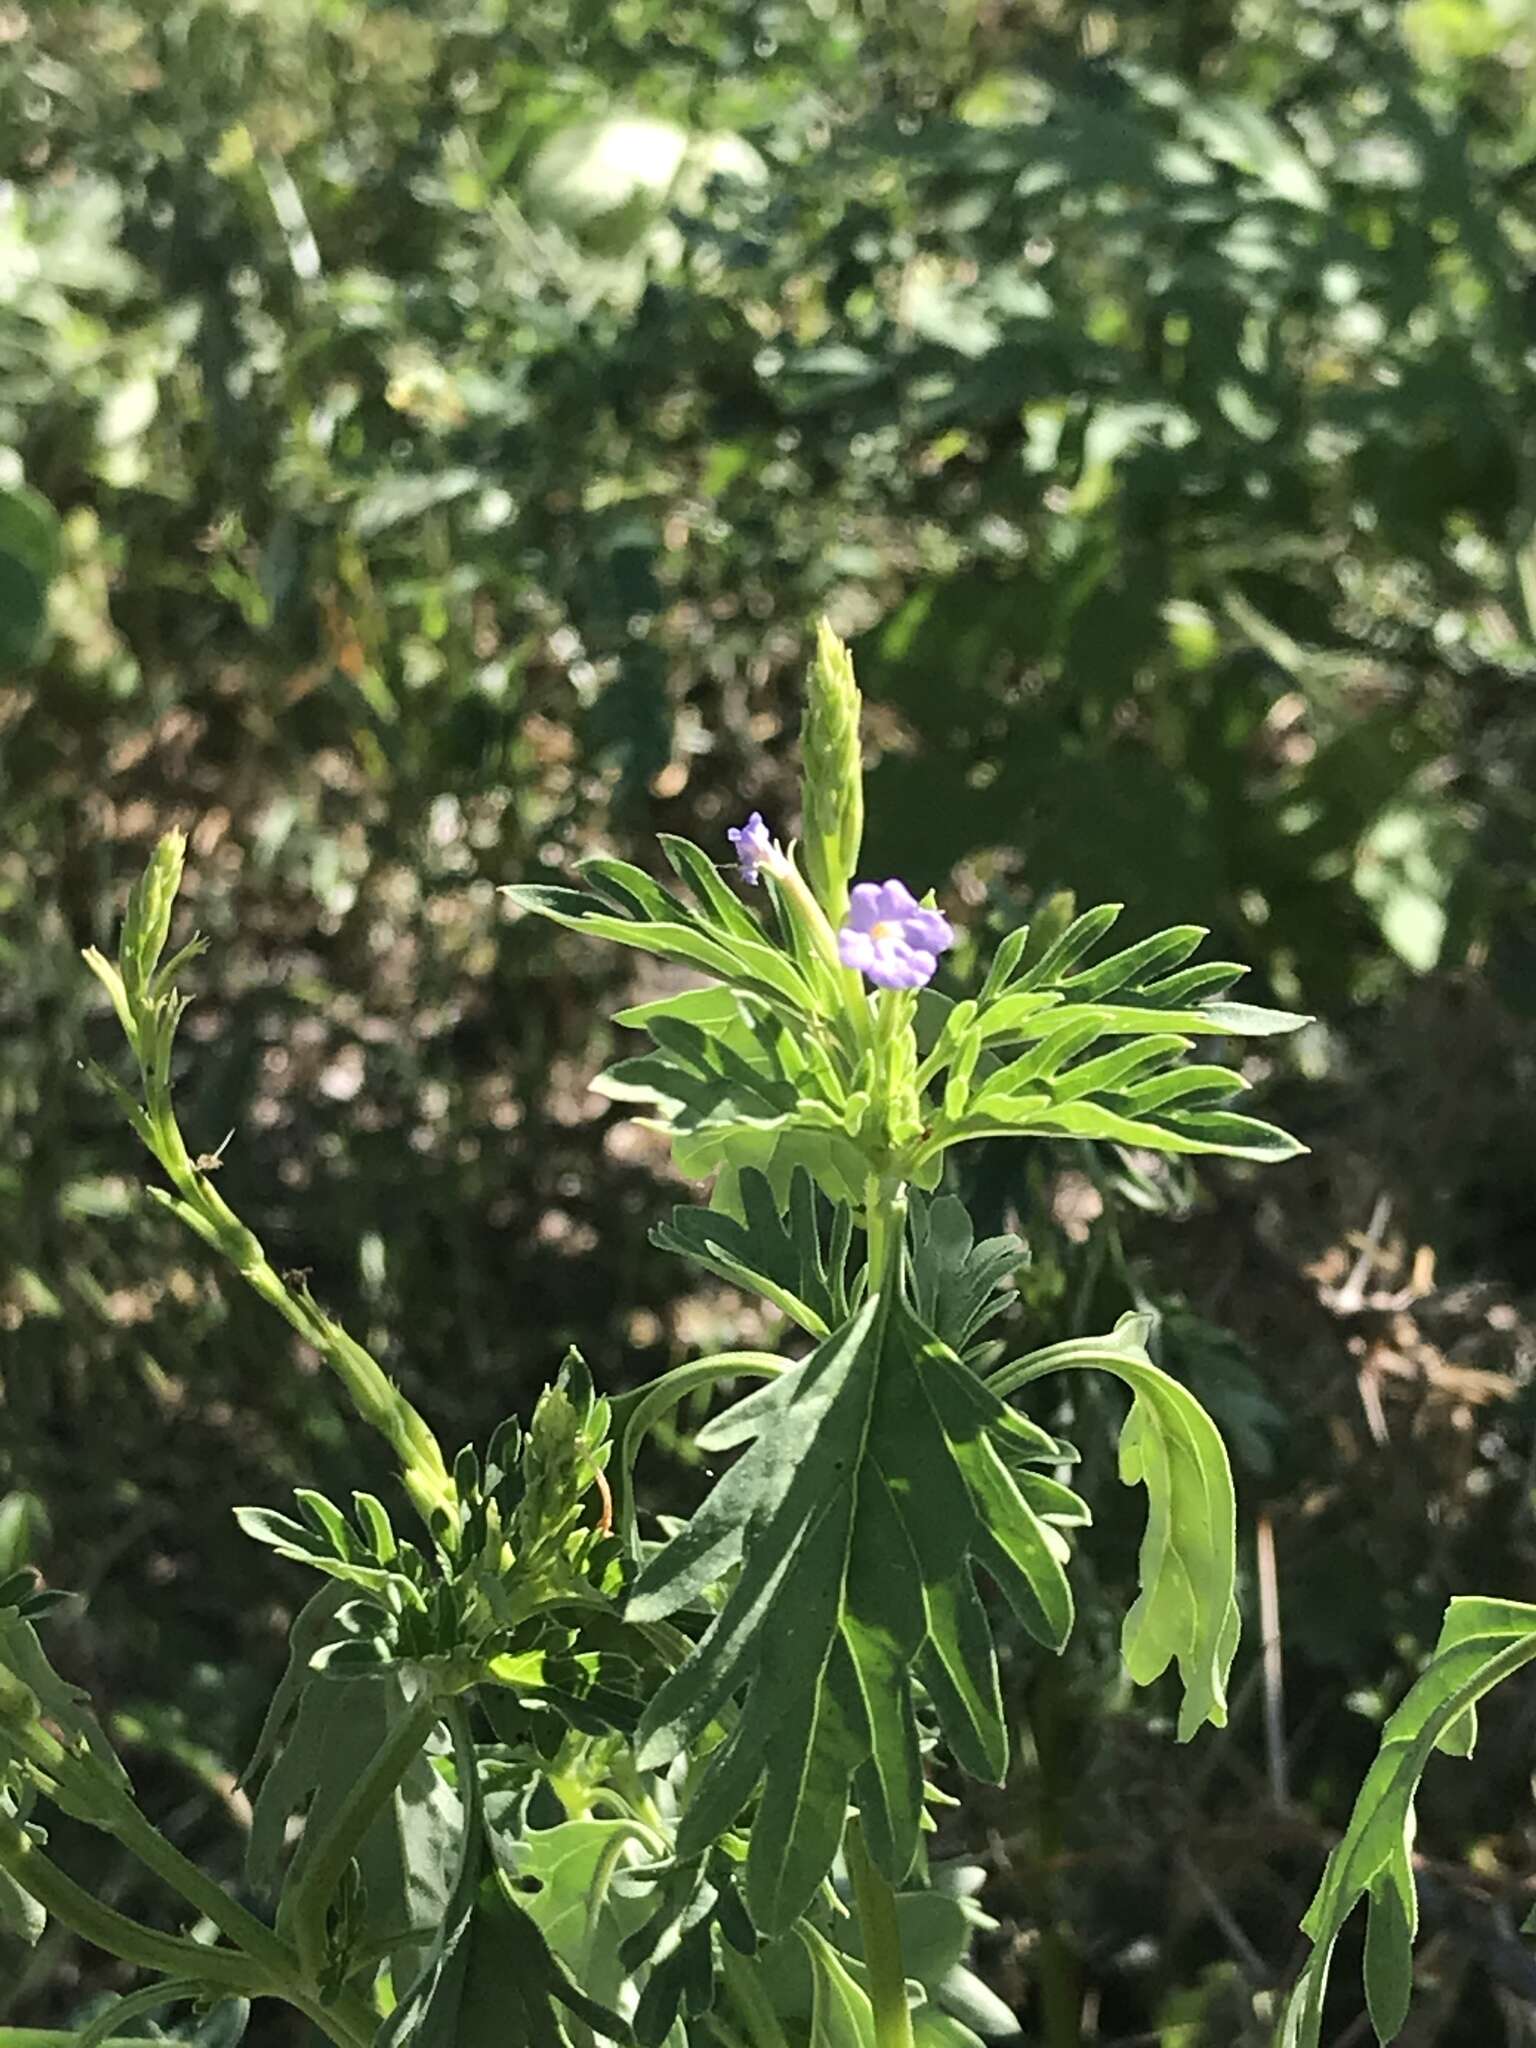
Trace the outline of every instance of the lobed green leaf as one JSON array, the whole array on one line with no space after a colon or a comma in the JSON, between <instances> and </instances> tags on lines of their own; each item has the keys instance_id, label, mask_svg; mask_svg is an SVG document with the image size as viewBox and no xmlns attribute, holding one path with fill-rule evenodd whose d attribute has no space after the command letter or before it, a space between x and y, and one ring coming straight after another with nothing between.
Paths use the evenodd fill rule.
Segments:
<instances>
[{"instance_id":1,"label":"lobed green leaf","mask_svg":"<svg viewBox=\"0 0 1536 2048\"><path fill-rule=\"evenodd\" d=\"M1369 2014L1379 2042L1391 2041L1405 2021L1412 1989L1412 1949L1417 1926L1417 1898L1411 1859L1416 1791L1428 1760L1436 1749L1469 1757L1476 1738L1475 1703L1494 1686L1536 1657L1536 1605L1467 1596L1451 1601L1433 1656L1383 1729L1379 1751L1357 1799L1345 1834L1330 1856L1317 1893L1302 1924L1314 1950L1288 2000L1280 2032L1281 2048L1317 2048L1333 1949L1343 1927L1362 1898L1368 1900L1365 1976Z\"/></svg>"},{"instance_id":2,"label":"lobed green leaf","mask_svg":"<svg viewBox=\"0 0 1536 2048\"><path fill-rule=\"evenodd\" d=\"M687 1660L660 1688L641 1721L639 1763L653 1769L698 1744L738 1697L738 1717L697 1778L679 1830L678 1854L701 1854L762 1784L747 1861L747 1900L759 1928L773 1936L793 1925L823 1879L839 1844L850 1793L858 1802L872 1854L894 1883L906 1876L917 1850L922 1802L915 1686L923 1683L956 1754L996 1777L1007 1761L992 1635L973 1580L977 1569L992 1578L1031 1633L1054 1650L1064 1643L1073 1616L1059 1528L1065 1488L1047 1500L1048 1523L1016 1480L1009 1460L1057 1458L1056 1440L1012 1412L902 1303L875 1297L825 1340L804 1364L752 1397L751 1444L690 1521L642 1570L628 1611L632 1622L654 1622L692 1606L735 1565L739 1574Z\"/></svg>"},{"instance_id":3,"label":"lobed green leaf","mask_svg":"<svg viewBox=\"0 0 1536 2048\"><path fill-rule=\"evenodd\" d=\"M1105 1369L1123 1380L1134 1396L1120 1439L1120 1475L1125 1484L1146 1487L1149 1516L1139 1558L1140 1593L1124 1624L1122 1643L1126 1667L1136 1684L1150 1684L1176 1661L1183 1687L1178 1736L1188 1741L1203 1723L1225 1725L1226 1684L1237 1641L1235 1498L1229 1463L1219 1431L1192 1394L1154 1364L1144 1348L1150 1319L1128 1314L1109 1338L1069 1340L1006 1366L988 1380L993 1394L1006 1395L1050 1372L1073 1369Z\"/></svg>"}]
</instances>

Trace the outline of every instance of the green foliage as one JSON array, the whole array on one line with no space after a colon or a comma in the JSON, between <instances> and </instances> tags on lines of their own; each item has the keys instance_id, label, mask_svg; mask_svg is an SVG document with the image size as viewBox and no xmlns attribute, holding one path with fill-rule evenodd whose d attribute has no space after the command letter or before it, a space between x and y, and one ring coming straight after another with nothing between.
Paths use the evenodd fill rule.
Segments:
<instances>
[{"instance_id":1,"label":"green foliage","mask_svg":"<svg viewBox=\"0 0 1536 2048\"><path fill-rule=\"evenodd\" d=\"M1135 1397L1119 1437L1119 1469L1123 1483L1146 1488L1149 1517L1139 1556L1140 1594L1124 1625L1122 1644L1127 1673L1140 1685L1150 1685L1176 1660L1184 1688L1178 1733L1188 1741L1206 1721L1219 1728L1227 1719L1226 1684L1241 1627L1236 1595L1236 1507L1230 1467L1220 1434L1198 1401L1147 1357L1150 1318L1128 1314L1108 1339L1067 1341L1002 1368L987 1384L1000 1397L1057 1370L1102 1369L1122 1378Z\"/></svg>"},{"instance_id":2,"label":"green foliage","mask_svg":"<svg viewBox=\"0 0 1536 2048\"><path fill-rule=\"evenodd\" d=\"M1396 1696L1454 1585L1526 1583L1524 1330L1531 1220L1519 1101L1536 983L1531 943L1530 43L1505 0L1426 0L1380 13L1303 0L1266 8L759 9L752 35L719 6L256 9L196 0L174 9L21 10L0 52L0 947L1 1578L28 1564L92 1597L61 1616L59 1663L110 1701L136 1777L232 1877L241 1847L219 1772L253 1737L296 1574L234 1531L231 1501L392 1491L389 1445L345 1444L329 1378L282 1369L346 1327L450 1444L483 1444L576 1342L611 1390L667 1372L728 1310L695 1265L643 1260L645 1235L678 1197L576 1100L613 1045L595 1018L615 971L556 932L500 931L491 887L669 827L710 847L750 802L798 830L781 754L816 613L857 639L871 777L865 867L930 878L969 928L948 991L978 995L995 939L1064 889L1126 897L1134 935L1194 917L1260 972L1262 1001L1321 1010L1327 1028L1231 1059L1286 1116L1289 1074L1315 1081L1300 1129L1319 1156L1250 1200L1244 1175L1052 1136L949 1152L982 1234L1021 1230L1032 1250L1005 1355L1162 1308L1161 1363L1211 1407L1274 1514L1295 1803L1328 1818L1359 1751L1349 1696ZM1080 1704L1082 1797L1055 1846L1030 1752L1005 1800L945 1818L954 1838L1001 1837L999 1979L1032 2026L1062 1942L1127 2033L1174 2024L1187 1985L1209 2031L1255 2026L1221 1933L1165 1882L1169 1818L1274 1974L1286 1963L1270 1836L1250 1813L1258 1718L1230 1733L1232 1768L1178 1777L1083 1630L1060 1677ZM107 1022L75 971L161 830L193 830L197 910L221 969L181 1036L187 1149L327 1317L273 1338L265 1303L219 1283L219 1251L134 1193L120 1133L76 1073ZM1383 1192L1399 1293L1421 1244L1439 1255L1436 1292L1390 1315L1412 1379L1384 1367L1385 1450L1360 1418L1357 1339L1376 1360L1380 1306L1334 1313L1328 1293ZM1517 1759L1487 1742L1454 1809L1426 1804L1440 1869L1524 1870ZM1488 2036L1485 1972L1512 1974L1499 1878L1425 1909L1467 1984L1439 2030ZM1068 1381L1101 1574L1134 1551L1108 1453L1116 1397ZM56 1948L0 1961L5 2016L64 2022L102 1966ZM735 1139L785 1198L799 1166L862 1202L837 1131ZM695 1411L638 1461L640 1510L692 1502ZM1458 1402L1444 1360L1514 1392ZM1034 1665L1006 1658L1007 1713L1024 1715ZM700 1236L744 1208L726 1172Z\"/></svg>"},{"instance_id":3,"label":"green foliage","mask_svg":"<svg viewBox=\"0 0 1536 2048\"><path fill-rule=\"evenodd\" d=\"M849 1318L847 1265L852 1231L851 1213L845 1208L831 1208L829 1226L824 1234L814 1182L804 1166L793 1171L783 1213L767 1176L748 1166L736 1176L736 1197L741 1209L740 1219L717 1208L676 1208L669 1222L656 1226L653 1241L731 1282L760 1293L802 1329L817 1338L826 1338Z\"/></svg>"},{"instance_id":4,"label":"green foliage","mask_svg":"<svg viewBox=\"0 0 1536 2048\"><path fill-rule=\"evenodd\" d=\"M1418 1902L1412 1863L1416 1795L1424 1769L1436 1749L1466 1759L1477 1743L1476 1701L1536 1656L1536 1607L1478 1597L1459 1597L1451 1602L1432 1657L1382 1731L1381 1749L1362 1787L1343 1838L1331 1854L1321 1884L1303 1925L1314 1951L1293 1992L1282 2031L1283 2048L1317 2048L1333 1947L1346 1921L1362 1899L1369 1899L1364 1968L1370 2017L1379 2042L1395 2039L1407 2017L1413 1982L1412 1951L1418 1924Z\"/></svg>"},{"instance_id":5,"label":"green foliage","mask_svg":"<svg viewBox=\"0 0 1536 2048\"><path fill-rule=\"evenodd\" d=\"M913 1677L927 1685L946 1739L971 1769L1000 1778L1007 1756L991 1637L971 1573L978 1567L994 1579L1029 1632L1058 1649L1071 1626L1072 1602L1062 1567L1067 1548L1052 1524L1082 1517L1069 1491L1006 1462L1052 1462L1062 1455L1054 1440L989 1399L958 1359L890 1296L875 1296L796 1371L753 1398L749 1419L755 1442L688 1525L641 1573L629 1611L643 1621L679 1612L738 1564L740 1576L688 1662L654 1696L641 1723L641 1761L661 1765L701 1740L733 1695L748 1688L739 1718L689 1799L679 1843L700 1847L734 1820L761 1777L764 1781L748 1857L748 1898L759 1926L779 1935L807 1908L837 1849L851 1780L877 1857L893 1884L906 1878L917 1852L922 1789Z\"/></svg>"},{"instance_id":6,"label":"green foliage","mask_svg":"<svg viewBox=\"0 0 1536 2048\"><path fill-rule=\"evenodd\" d=\"M651 1105L681 1171L699 1178L723 1170L728 1204L743 1168L765 1169L783 1202L794 1169L806 1166L831 1201L858 1204L867 1172L888 1171L933 1186L946 1151L971 1139L1006 1137L1077 1137L1172 1153L1283 1161L1304 1148L1277 1127L1219 1106L1248 1085L1235 1069L1179 1064L1197 1036L1283 1035L1309 1021L1300 1015L1219 999L1203 991L1228 987L1243 970L1223 962L1175 972L1206 935L1201 927L1174 927L1088 966L1080 964L1118 917L1120 906L1106 905L1075 920L1032 966L994 976L979 999L949 1010L909 1085L893 1093L877 1083L878 1049L850 1024L829 925L789 862L778 873L777 913L795 957L793 965L755 925L746 930L711 890L690 907L634 867L605 857L582 864L593 896L535 885L505 891L517 908L709 973L724 987L664 999L621 1014L652 1037L655 1050L608 1069L596 1086L611 1098ZM1086 1058L1093 1046L1111 1038L1130 1042Z\"/></svg>"},{"instance_id":7,"label":"green foliage","mask_svg":"<svg viewBox=\"0 0 1536 2048\"><path fill-rule=\"evenodd\" d=\"M60 553L58 523L51 506L35 492L24 488L0 493L0 662L12 668L30 661L38 652L44 639L48 590L58 568Z\"/></svg>"}]
</instances>

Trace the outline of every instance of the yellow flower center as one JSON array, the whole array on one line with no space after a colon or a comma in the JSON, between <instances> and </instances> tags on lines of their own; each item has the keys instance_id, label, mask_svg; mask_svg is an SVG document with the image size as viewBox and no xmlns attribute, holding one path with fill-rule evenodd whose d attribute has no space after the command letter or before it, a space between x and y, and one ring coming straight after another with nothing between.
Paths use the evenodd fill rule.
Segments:
<instances>
[{"instance_id":1,"label":"yellow flower center","mask_svg":"<svg viewBox=\"0 0 1536 2048\"><path fill-rule=\"evenodd\" d=\"M871 927L869 935L873 941L879 942L889 937L899 936L899 927L895 922L887 920L877 920Z\"/></svg>"}]
</instances>

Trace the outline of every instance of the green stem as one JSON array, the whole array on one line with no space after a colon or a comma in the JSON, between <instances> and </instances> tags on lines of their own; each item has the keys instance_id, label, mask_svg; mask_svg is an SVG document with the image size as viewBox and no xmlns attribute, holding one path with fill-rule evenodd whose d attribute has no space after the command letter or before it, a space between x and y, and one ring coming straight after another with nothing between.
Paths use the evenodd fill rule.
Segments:
<instances>
[{"instance_id":1,"label":"green stem","mask_svg":"<svg viewBox=\"0 0 1536 2048\"><path fill-rule=\"evenodd\" d=\"M373 1820L396 1789L443 1712L436 1694L429 1691L389 1733L304 1862L279 1910L279 1926L292 1934L302 1975L310 1984L318 1981L326 1965L329 1909L349 1864Z\"/></svg>"},{"instance_id":2,"label":"green stem","mask_svg":"<svg viewBox=\"0 0 1536 2048\"><path fill-rule=\"evenodd\" d=\"M906 1192L903 1183L871 1174L866 1185L865 1225L867 1236L868 1287L871 1293L888 1289L895 1295L900 1293L907 1209Z\"/></svg>"},{"instance_id":3,"label":"green stem","mask_svg":"<svg viewBox=\"0 0 1536 2048\"><path fill-rule=\"evenodd\" d=\"M341 2010L328 2009L299 1984L293 1957L284 1944L241 1909L235 1908L273 1947L271 1966L256 1957L153 1930L99 1902L54 1864L20 1825L0 1814L0 1866L55 1919L95 1946L140 1968L180 1978L194 1978L231 1996L281 1998L308 2018L338 2048L368 2048L374 2028L373 2015L355 1998L336 2001ZM17 2042L0 2029L0 2048L17 2048L27 2040L23 2029ZM184 1888L158 1858L154 1867L187 1896ZM185 1861L158 1836L161 1849L178 1863ZM215 1885L226 1909L234 1904Z\"/></svg>"},{"instance_id":4,"label":"green stem","mask_svg":"<svg viewBox=\"0 0 1536 2048\"><path fill-rule=\"evenodd\" d=\"M171 1025L157 1024L158 1058L146 1058L139 1013L131 997L120 1012L139 1063L144 1109L126 1103L134 1128L172 1181L177 1194L159 1197L184 1222L232 1264L241 1277L307 1341L316 1348L343 1383L361 1419L385 1437L400 1462L405 1485L420 1513L436 1535L454 1529L455 1492L434 1432L370 1354L319 1308L303 1289L290 1286L271 1265L260 1242L219 1193L208 1173L193 1160L179 1127L169 1085L168 1061Z\"/></svg>"},{"instance_id":5,"label":"green stem","mask_svg":"<svg viewBox=\"0 0 1536 2048\"><path fill-rule=\"evenodd\" d=\"M227 1938L277 1981L293 1974L293 1954L281 1939L173 1846L125 1795L121 1815L112 1815L107 1828L135 1857L177 1892Z\"/></svg>"},{"instance_id":6,"label":"green stem","mask_svg":"<svg viewBox=\"0 0 1536 2048\"><path fill-rule=\"evenodd\" d=\"M52 1916L96 1946L140 1967L175 1976L197 1975L206 1982L245 1996L270 1989L266 1972L243 1956L151 1929L95 1900L48 1857L18 1823L0 1815L0 1866Z\"/></svg>"},{"instance_id":7,"label":"green stem","mask_svg":"<svg viewBox=\"0 0 1536 2048\"><path fill-rule=\"evenodd\" d=\"M377 2016L359 1999L346 1994L328 2006L316 1997L295 1987L285 1987L281 1994L284 2000L305 2017L337 2048L370 2048L377 2030Z\"/></svg>"},{"instance_id":8,"label":"green stem","mask_svg":"<svg viewBox=\"0 0 1536 2048\"><path fill-rule=\"evenodd\" d=\"M632 1539L634 1516L632 1473L640 1442L646 1430L693 1391L726 1378L745 1376L770 1379L789 1369L790 1361L766 1352L745 1350L719 1353L676 1367L645 1387L613 1401L617 1449L613 1477L615 1527L622 1539Z\"/></svg>"},{"instance_id":9,"label":"green stem","mask_svg":"<svg viewBox=\"0 0 1536 2048\"><path fill-rule=\"evenodd\" d=\"M844 1851L859 1922L873 2013L876 2048L913 2048L914 2035L906 1991L906 1978L895 1892L870 1860L857 1816L849 1820L844 1839Z\"/></svg>"},{"instance_id":10,"label":"green stem","mask_svg":"<svg viewBox=\"0 0 1536 2048\"><path fill-rule=\"evenodd\" d=\"M728 1943L723 1943L721 1950L724 1985L731 2002L744 2023L753 2048L788 2048L787 2036L757 1973Z\"/></svg>"},{"instance_id":11,"label":"green stem","mask_svg":"<svg viewBox=\"0 0 1536 2048\"><path fill-rule=\"evenodd\" d=\"M849 1819L844 1838L844 1853L859 1921L873 2009L877 2048L913 2048L914 2036L906 1992L906 1973L894 1890L870 1859L857 1815ZM906 1191L901 1183L872 1176L865 1191L870 1288L893 1302L899 1296L905 1247Z\"/></svg>"},{"instance_id":12,"label":"green stem","mask_svg":"<svg viewBox=\"0 0 1536 2048\"><path fill-rule=\"evenodd\" d=\"M103 2048L115 2025L137 2018L141 2014L179 2003L196 2001L205 1994L205 1987L196 1980L186 1977L179 1979L162 1979L125 1996L87 2025L75 2038L77 2048Z\"/></svg>"},{"instance_id":13,"label":"green stem","mask_svg":"<svg viewBox=\"0 0 1536 2048\"><path fill-rule=\"evenodd\" d=\"M0 2048L74 2048L79 2038L79 2030L62 2030L0 2026ZM99 2042L96 2048L145 2048L143 2036L130 2038L113 2036Z\"/></svg>"}]
</instances>

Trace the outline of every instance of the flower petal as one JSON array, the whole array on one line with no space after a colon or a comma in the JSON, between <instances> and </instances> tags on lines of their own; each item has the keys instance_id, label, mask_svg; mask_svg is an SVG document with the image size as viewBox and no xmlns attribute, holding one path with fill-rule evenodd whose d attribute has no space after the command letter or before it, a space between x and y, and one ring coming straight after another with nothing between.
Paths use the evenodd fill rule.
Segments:
<instances>
[{"instance_id":1,"label":"flower petal","mask_svg":"<svg viewBox=\"0 0 1536 2048\"><path fill-rule=\"evenodd\" d=\"M885 916L881 908L881 889L875 884L861 883L854 886L850 893L849 927L858 932L867 933Z\"/></svg>"},{"instance_id":2,"label":"flower petal","mask_svg":"<svg viewBox=\"0 0 1536 2048\"><path fill-rule=\"evenodd\" d=\"M754 810L741 828L729 828L727 837L737 854L738 864L743 881L750 885L757 884L762 864L772 861L775 851L774 843L761 813Z\"/></svg>"},{"instance_id":3,"label":"flower petal","mask_svg":"<svg viewBox=\"0 0 1536 2048\"><path fill-rule=\"evenodd\" d=\"M905 884L897 878L890 878L875 891L878 907L878 915L884 921L901 922L918 909L917 901Z\"/></svg>"},{"instance_id":4,"label":"flower petal","mask_svg":"<svg viewBox=\"0 0 1536 2048\"><path fill-rule=\"evenodd\" d=\"M925 952L936 954L950 948L954 943L954 931L947 918L935 909L918 907L903 919L903 935L908 944Z\"/></svg>"}]
</instances>

